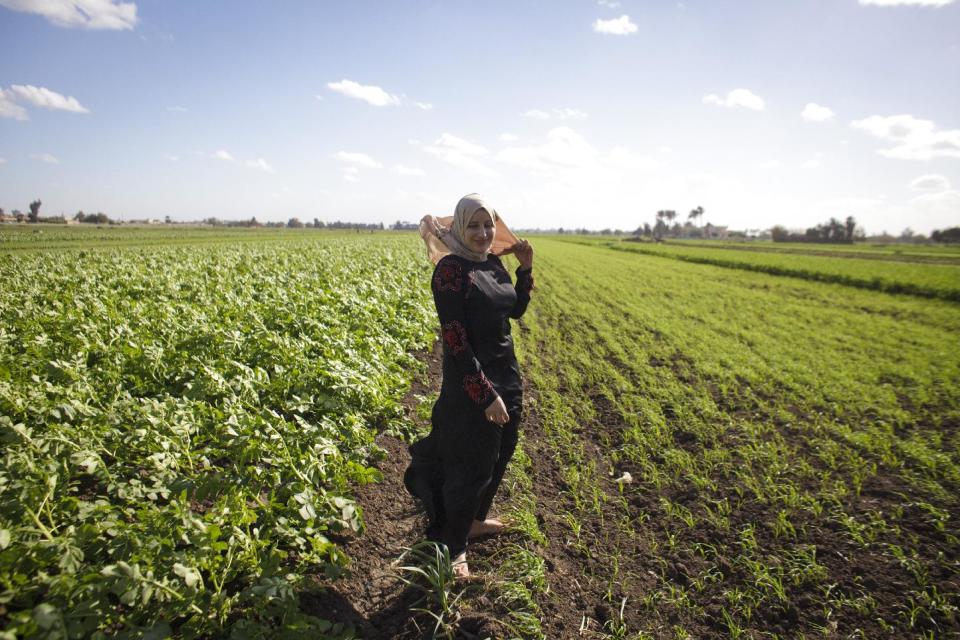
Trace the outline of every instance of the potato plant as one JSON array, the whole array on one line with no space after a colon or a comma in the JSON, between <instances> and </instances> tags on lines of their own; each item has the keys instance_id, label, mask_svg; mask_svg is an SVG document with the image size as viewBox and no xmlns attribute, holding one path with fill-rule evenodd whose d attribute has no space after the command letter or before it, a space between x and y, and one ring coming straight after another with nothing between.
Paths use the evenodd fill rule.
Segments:
<instances>
[{"instance_id":1,"label":"potato plant","mask_svg":"<svg viewBox=\"0 0 960 640\"><path fill-rule=\"evenodd\" d=\"M350 492L353 485L376 480L374 435L383 429L404 429L400 401L416 368L410 353L432 341L432 307L425 287L430 270L410 238L323 235L308 240L277 235L259 242L220 242L124 249L43 251L0 255L5 284L0 291L0 616L2 638L166 637L344 635L345 630L300 610L299 592L336 577L350 564L337 539L363 528L363 517Z\"/></svg>"}]
</instances>

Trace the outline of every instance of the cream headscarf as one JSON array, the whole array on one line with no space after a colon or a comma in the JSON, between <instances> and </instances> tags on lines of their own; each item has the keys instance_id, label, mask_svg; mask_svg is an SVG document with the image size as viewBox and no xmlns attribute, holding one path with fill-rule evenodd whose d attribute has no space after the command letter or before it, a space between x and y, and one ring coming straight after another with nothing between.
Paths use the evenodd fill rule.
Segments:
<instances>
[{"instance_id":1,"label":"cream headscarf","mask_svg":"<svg viewBox=\"0 0 960 640\"><path fill-rule=\"evenodd\" d=\"M457 204L454 216L436 217L430 215L424 216L420 224L420 234L426 244L429 258L435 264L446 255L453 253L471 261L482 262L487 259L487 254L473 251L466 245L464 234L473 215L480 209L486 210L494 221L496 230L494 241L489 252L495 255L504 255L519 240L509 229L494 209L485 203L479 195L474 193L463 197Z\"/></svg>"}]
</instances>

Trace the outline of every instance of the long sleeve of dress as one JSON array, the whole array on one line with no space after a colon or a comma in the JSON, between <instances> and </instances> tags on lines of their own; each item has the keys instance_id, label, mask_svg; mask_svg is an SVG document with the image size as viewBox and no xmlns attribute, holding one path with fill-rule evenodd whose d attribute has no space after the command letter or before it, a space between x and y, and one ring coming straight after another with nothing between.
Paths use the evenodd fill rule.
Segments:
<instances>
[{"instance_id":1,"label":"long sleeve of dress","mask_svg":"<svg viewBox=\"0 0 960 640\"><path fill-rule=\"evenodd\" d=\"M532 267L525 269L519 267L516 271L516 281L515 288L517 295L517 300L510 314L511 318L518 319L524 314L530 300L530 291L532 290L534 282L532 272Z\"/></svg>"},{"instance_id":2,"label":"long sleeve of dress","mask_svg":"<svg viewBox=\"0 0 960 640\"><path fill-rule=\"evenodd\" d=\"M465 322L465 295L468 284L462 265L455 258L447 256L437 264L432 282L432 291L441 326L441 337L445 348L450 354L461 379L461 387L471 401L481 409L485 409L499 397L492 384L485 375L470 343Z\"/></svg>"}]
</instances>

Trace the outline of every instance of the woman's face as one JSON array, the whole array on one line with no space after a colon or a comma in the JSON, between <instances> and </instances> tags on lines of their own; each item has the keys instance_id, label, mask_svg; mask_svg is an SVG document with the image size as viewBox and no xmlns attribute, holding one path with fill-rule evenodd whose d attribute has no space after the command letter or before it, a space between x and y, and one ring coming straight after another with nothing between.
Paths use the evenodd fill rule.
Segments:
<instances>
[{"instance_id":1,"label":"woman's face","mask_svg":"<svg viewBox=\"0 0 960 640\"><path fill-rule=\"evenodd\" d=\"M466 243L471 250L480 253L488 252L493 243L495 235L495 224L490 214L486 210L481 208L474 213L467 225L464 235Z\"/></svg>"}]
</instances>

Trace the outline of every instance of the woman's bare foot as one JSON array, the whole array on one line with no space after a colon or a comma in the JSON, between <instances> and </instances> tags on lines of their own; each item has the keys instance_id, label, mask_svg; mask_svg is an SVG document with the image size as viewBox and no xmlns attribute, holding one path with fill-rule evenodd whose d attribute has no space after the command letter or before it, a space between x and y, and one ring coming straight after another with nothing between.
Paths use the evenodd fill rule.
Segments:
<instances>
[{"instance_id":1,"label":"woman's bare foot","mask_svg":"<svg viewBox=\"0 0 960 640\"><path fill-rule=\"evenodd\" d=\"M501 533L505 530L507 525L500 520L495 518L491 518L484 520L473 520L470 530L468 534L468 538L474 538L489 535L497 535Z\"/></svg>"},{"instance_id":2,"label":"woman's bare foot","mask_svg":"<svg viewBox=\"0 0 960 640\"><path fill-rule=\"evenodd\" d=\"M471 576L466 558L466 552L464 552L452 559L452 567L454 575L456 579L465 579Z\"/></svg>"}]
</instances>

